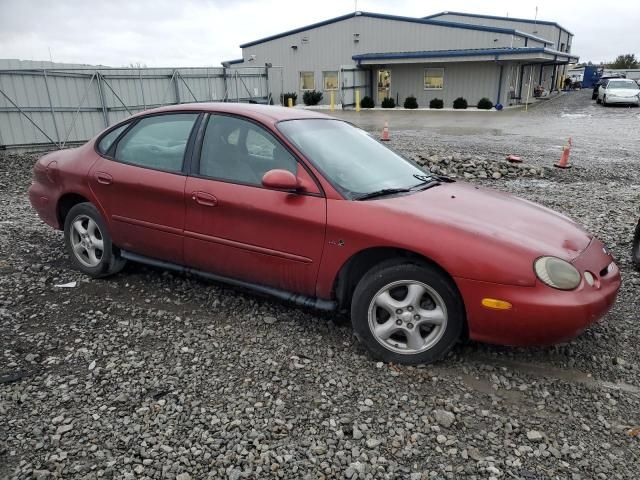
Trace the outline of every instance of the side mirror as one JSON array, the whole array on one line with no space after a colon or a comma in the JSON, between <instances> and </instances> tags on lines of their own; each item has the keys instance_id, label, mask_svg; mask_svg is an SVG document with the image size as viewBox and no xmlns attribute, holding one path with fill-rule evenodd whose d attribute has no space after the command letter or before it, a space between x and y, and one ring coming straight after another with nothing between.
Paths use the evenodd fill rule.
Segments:
<instances>
[{"instance_id":1,"label":"side mirror","mask_svg":"<svg viewBox=\"0 0 640 480\"><path fill-rule=\"evenodd\" d=\"M282 190L295 191L300 188L299 182L296 176L292 173L286 170L278 169L274 169L265 173L262 179L262 185L267 188Z\"/></svg>"}]
</instances>

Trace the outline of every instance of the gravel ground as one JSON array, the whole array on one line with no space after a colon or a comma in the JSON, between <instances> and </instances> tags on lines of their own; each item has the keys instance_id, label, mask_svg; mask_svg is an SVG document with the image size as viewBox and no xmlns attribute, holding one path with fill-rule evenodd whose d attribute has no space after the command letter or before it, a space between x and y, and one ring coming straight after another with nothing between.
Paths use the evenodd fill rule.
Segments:
<instances>
[{"instance_id":1,"label":"gravel ground","mask_svg":"<svg viewBox=\"0 0 640 480\"><path fill-rule=\"evenodd\" d=\"M640 144L637 109L593 109L585 93L552 100L528 113L540 122L590 112L573 120L600 121L597 115L626 119L630 141L618 148L620 135L609 132L615 143L586 136L575 144L573 169L564 172L548 168L560 152L537 135L462 135L414 130L394 131L392 145L412 156L498 161L507 153L517 153L545 176L470 179L547 205L571 216L604 240L617 257L625 279L617 304L606 318L572 342L548 348L514 349L467 342L461 344L442 362L421 369L372 362L355 340L345 319L306 310L192 278L134 265L110 280L89 280L72 269L63 252L62 235L39 222L25 196L35 155L1 155L0 164L0 478L200 478L503 479L630 479L639 477L640 441L631 428L640 425L640 296L640 275L631 268L629 257L631 234L640 204L640 170L632 146ZM56 287L71 281L79 282L75 288Z\"/></svg>"}]
</instances>

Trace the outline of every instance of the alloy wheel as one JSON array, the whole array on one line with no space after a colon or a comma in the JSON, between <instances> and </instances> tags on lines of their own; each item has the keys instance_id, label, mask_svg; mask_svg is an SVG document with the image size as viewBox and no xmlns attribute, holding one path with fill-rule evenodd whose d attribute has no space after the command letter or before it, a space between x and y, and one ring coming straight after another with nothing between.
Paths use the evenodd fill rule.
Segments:
<instances>
[{"instance_id":1,"label":"alloy wheel","mask_svg":"<svg viewBox=\"0 0 640 480\"><path fill-rule=\"evenodd\" d=\"M439 294L432 288L424 283L413 280L401 280L386 285L375 294L370 304L368 314L368 321L371 332L376 340L387 349L401 354L412 355L420 353L430 349L441 339L445 332L448 318L445 302Z\"/></svg>"},{"instance_id":2,"label":"alloy wheel","mask_svg":"<svg viewBox=\"0 0 640 480\"><path fill-rule=\"evenodd\" d=\"M104 243L102 234L96 222L90 217L86 215L79 215L73 221L71 225L70 238L73 251L77 259L84 265L88 267L95 267L99 265L104 255Z\"/></svg>"}]
</instances>

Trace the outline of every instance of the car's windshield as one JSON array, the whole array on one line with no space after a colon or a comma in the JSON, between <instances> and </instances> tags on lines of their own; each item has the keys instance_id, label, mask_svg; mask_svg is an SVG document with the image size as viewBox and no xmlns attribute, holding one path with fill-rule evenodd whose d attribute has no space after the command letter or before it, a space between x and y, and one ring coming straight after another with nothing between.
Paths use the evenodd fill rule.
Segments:
<instances>
[{"instance_id":1,"label":"car's windshield","mask_svg":"<svg viewBox=\"0 0 640 480\"><path fill-rule=\"evenodd\" d=\"M615 81L609 81L608 85L607 86L608 89L631 89L636 90L640 89L637 84L633 81L623 81L617 80Z\"/></svg>"},{"instance_id":2,"label":"car's windshield","mask_svg":"<svg viewBox=\"0 0 640 480\"><path fill-rule=\"evenodd\" d=\"M326 119L303 119L278 122L278 128L327 178L343 195L353 199L369 193L387 189L407 189L422 183L415 175L424 176L425 172L412 163L378 142L364 131L343 121Z\"/></svg>"}]
</instances>

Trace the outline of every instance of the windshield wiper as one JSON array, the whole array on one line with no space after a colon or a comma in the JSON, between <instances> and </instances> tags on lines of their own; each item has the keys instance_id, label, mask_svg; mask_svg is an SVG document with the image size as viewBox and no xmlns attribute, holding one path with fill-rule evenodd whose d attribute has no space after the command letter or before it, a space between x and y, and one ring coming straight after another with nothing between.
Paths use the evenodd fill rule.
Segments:
<instances>
[{"instance_id":1,"label":"windshield wiper","mask_svg":"<svg viewBox=\"0 0 640 480\"><path fill-rule=\"evenodd\" d=\"M354 200L364 200L383 196L390 195L398 193L406 193L411 192L411 189L405 188L386 188L367 193L354 197Z\"/></svg>"},{"instance_id":2,"label":"windshield wiper","mask_svg":"<svg viewBox=\"0 0 640 480\"><path fill-rule=\"evenodd\" d=\"M436 181L446 183L451 183L456 181L451 178L447 177L438 175L430 174L431 175L417 174L413 174L413 176L417 179L422 181L422 183L428 183L434 181Z\"/></svg>"}]
</instances>

